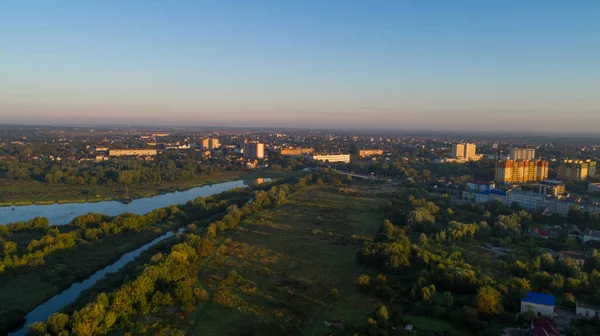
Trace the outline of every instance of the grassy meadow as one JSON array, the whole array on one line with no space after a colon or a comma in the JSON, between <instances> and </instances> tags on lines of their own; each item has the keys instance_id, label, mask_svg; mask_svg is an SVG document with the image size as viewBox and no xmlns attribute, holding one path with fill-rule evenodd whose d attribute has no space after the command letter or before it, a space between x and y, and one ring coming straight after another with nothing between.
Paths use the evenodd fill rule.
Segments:
<instances>
[{"instance_id":1,"label":"grassy meadow","mask_svg":"<svg viewBox=\"0 0 600 336\"><path fill-rule=\"evenodd\" d=\"M244 221L221 246L216 254L206 264L199 275L208 288L212 299L200 305L185 320L177 322L182 330L188 330L187 335L261 335L286 333L308 335L322 335L330 329L324 325L325 321L342 321L345 325L363 324L378 304L377 300L358 291L355 286L355 281L359 274L374 272L359 266L356 262L356 253L366 238L373 238L384 218L380 209L383 199L360 196L353 192L346 194L337 188L314 188L297 193L289 202L274 209L264 211ZM357 186L360 192L369 191L370 186Z\"/></svg>"}]
</instances>

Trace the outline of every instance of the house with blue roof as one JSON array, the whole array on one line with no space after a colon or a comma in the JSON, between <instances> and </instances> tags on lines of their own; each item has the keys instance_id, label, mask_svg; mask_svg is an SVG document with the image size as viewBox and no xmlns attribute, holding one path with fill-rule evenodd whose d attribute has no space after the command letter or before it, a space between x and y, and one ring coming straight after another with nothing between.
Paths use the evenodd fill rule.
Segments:
<instances>
[{"instance_id":1,"label":"house with blue roof","mask_svg":"<svg viewBox=\"0 0 600 336\"><path fill-rule=\"evenodd\" d=\"M526 313L532 311L538 316L554 316L555 298L553 295L531 292L527 292L525 297L521 299L521 313Z\"/></svg>"}]
</instances>

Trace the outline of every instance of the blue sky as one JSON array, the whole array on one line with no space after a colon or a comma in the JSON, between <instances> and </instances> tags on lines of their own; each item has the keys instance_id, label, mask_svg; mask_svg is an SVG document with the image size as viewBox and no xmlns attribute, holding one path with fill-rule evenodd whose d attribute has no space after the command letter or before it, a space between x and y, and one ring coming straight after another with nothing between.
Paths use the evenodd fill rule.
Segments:
<instances>
[{"instance_id":1,"label":"blue sky","mask_svg":"<svg viewBox=\"0 0 600 336\"><path fill-rule=\"evenodd\" d=\"M125 123L187 125L406 128L421 129L547 131L597 131L600 120L600 2L596 1L352 1L348 0L314 1L138 1L134 0L62 1L4 1L0 18L0 122L53 123Z\"/></svg>"}]
</instances>

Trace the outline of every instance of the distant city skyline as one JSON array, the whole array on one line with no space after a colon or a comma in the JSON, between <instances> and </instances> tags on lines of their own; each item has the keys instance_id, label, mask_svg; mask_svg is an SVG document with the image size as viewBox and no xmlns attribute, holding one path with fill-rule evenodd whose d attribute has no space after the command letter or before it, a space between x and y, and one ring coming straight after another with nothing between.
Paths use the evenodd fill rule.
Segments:
<instances>
[{"instance_id":1,"label":"distant city skyline","mask_svg":"<svg viewBox=\"0 0 600 336\"><path fill-rule=\"evenodd\" d=\"M456 1L398 2L332 1L182 1L173 2L113 1L64 1L57 2L35 1L5 3L0 14L0 78L0 123L49 124L129 124L175 126L289 127L312 128L416 129L437 131L598 132L600 118L600 23L597 19L600 3L596 1L565 2L561 1Z\"/></svg>"}]
</instances>

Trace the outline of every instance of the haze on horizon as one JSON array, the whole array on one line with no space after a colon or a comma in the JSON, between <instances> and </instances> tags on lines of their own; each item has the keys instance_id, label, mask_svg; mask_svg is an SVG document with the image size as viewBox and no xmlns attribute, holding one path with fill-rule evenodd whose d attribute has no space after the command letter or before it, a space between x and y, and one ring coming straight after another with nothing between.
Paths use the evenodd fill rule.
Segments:
<instances>
[{"instance_id":1,"label":"haze on horizon","mask_svg":"<svg viewBox=\"0 0 600 336\"><path fill-rule=\"evenodd\" d=\"M64 1L14 1L4 3L0 18L0 122L31 123L126 123L130 124L317 127L454 130L597 132L600 121L600 1L567 2L550 0L528 1L230 1Z\"/></svg>"}]
</instances>

